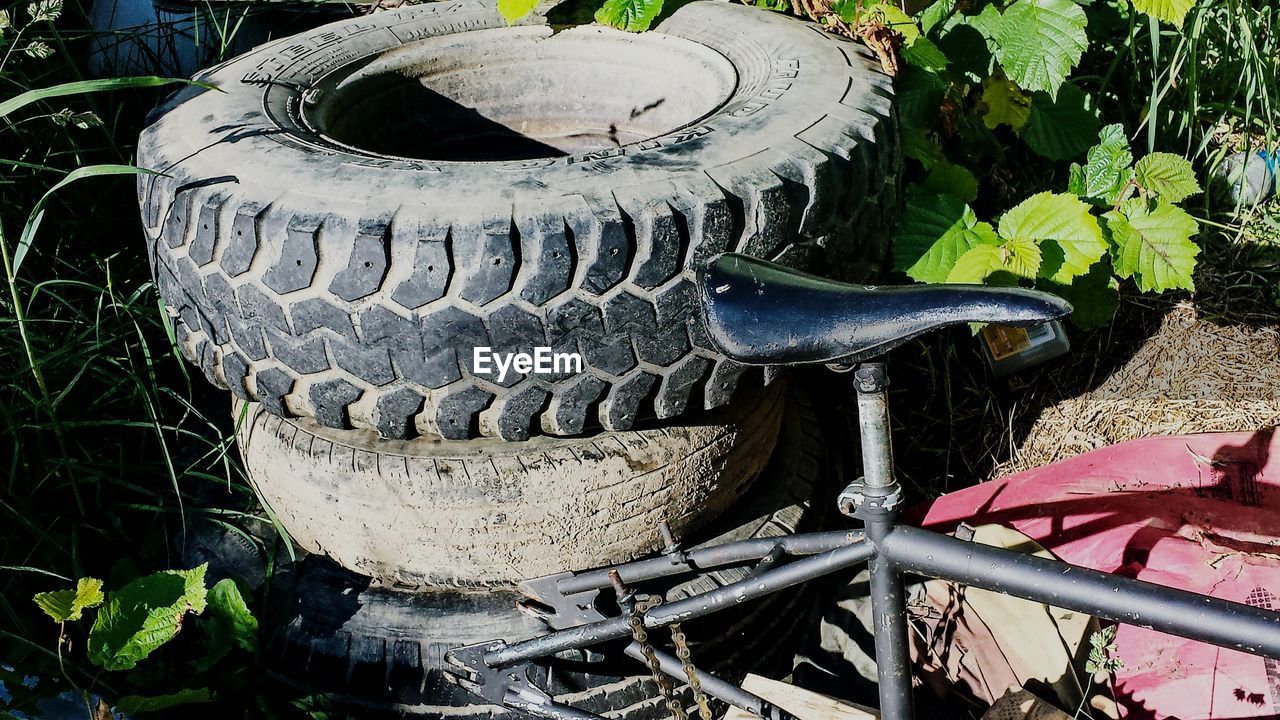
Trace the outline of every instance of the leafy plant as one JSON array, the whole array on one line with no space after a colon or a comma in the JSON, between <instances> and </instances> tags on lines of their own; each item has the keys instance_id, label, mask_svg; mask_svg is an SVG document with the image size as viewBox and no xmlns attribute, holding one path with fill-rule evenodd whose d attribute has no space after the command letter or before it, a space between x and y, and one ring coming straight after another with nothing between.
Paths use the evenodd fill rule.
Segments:
<instances>
[{"instance_id":1,"label":"leafy plant","mask_svg":"<svg viewBox=\"0 0 1280 720\"><path fill-rule=\"evenodd\" d=\"M1201 192L1189 161L1163 152L1149 155L1134 165L1132 152L1118 124L1102 129L1098 144L1089 150L1084 165L1072 164L1068 193L1041 192L1003 213L997 226L979 220L965 198L972 199L972 182L924 182L911 192L894 243L896 269L923 283L1029 284L1062 294L1076 305L1075 323L1088 328L1105 322L1116 308L1117 280L1132 278L1140 290L1147 292L1194 288L1192 274L1199 249L1190 239L1198 232L1198 223L1175 203ZM960 178L963 172L951 166L943 172Z\"/></svg>"},{"instance_id":2,"label":"leafy plant","mask_svg":"<svg viewBox=\"0 0 1280 720\"><path fill-rule=\"evenodd\" d=\"M82 620L83 612L97 608L96 616L86 638L86 658L95 665L107 671L129 671L177 637L191 617L207 613L203 621L208 630L203 656L195 665L206 671L235 647L253 653L257 648L258 623L233 580L225 578L209 589L206 584L207 564L187 570L165 570L131 581L119 589L103 594L103 580L81 577L73 588L38 593L33 598L34 603L62 627L58 650L69 647L66 625ZM129 713L149 712L187 704L212 701L214 694L207 688L194 688L157 695L128 695L118 699L117 710Z\"/></svg>"}]
</instances>

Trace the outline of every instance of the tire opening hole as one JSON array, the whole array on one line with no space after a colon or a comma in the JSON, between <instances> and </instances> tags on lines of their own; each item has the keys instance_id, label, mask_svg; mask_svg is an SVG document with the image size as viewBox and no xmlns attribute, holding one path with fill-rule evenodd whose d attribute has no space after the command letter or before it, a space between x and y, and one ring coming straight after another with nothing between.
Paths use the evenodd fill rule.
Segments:
<instances>
[{"instance_id":1,"label":"tire opening hole","mask_svg":"<svg viewBox=\"0 0 1280 720\"><path fill-rule=\"evenodd\" d=\"M521 27L477 31L428 38L391 49L336 72L319 84L318 101L302 108L306 123L337 144L376 155L439 161L511 161L561 157L615 148L656 138L688 126L712 114L729 99L738 81L733 67L722 55L695 42L654 32L637 35L598 28L576 28L551 35L546 27Z\"/></svg>"}]
</instances>

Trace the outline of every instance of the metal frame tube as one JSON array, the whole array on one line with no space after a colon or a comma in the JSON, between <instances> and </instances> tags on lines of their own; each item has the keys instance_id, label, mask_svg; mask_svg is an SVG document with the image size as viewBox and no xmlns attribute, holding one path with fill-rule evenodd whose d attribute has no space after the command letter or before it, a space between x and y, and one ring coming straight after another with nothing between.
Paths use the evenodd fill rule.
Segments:
<instances>
[{"instance_id":1,"label":"metal frame tube","mask_svg":"<svg viewBox=\"0 0 1280 720\"><path fill-rule=\"evenodd\" d=\"M737 541L717 546L688 550L686 562L674 563L664 557L647 559L609 568L580 573L560 580L555 587L561 594L568 595L610 587L609 572L616 569L623 582L631 583L759 560L779 548L788 555L800 556L818 554L836 549L860 540L863 534L859 531L831 531L825 532Z\"/></svg>"},{"instance_id":2,"label":"metal frame tube","mask_svg":"<svg viewBox=\"0 0 1280 720\"><path fill-rule=\"evenodd\" d=\"M913 688L906 607L906 599L903 576L884 551L879 549L870 562L870 591L881 720L911 720L913 716ZM869 534L878 549L892 530L896 518L892 512L885 517L868 521Z\"/></svg>"},{"instance_id":3,"label":"metal frame tube","mask_svg":"<svg viewBox=\"0 0 1280 720\"><path fill-rule=\"evenodd\" d=\"M708 695L752 713L763 718L767 718L772 707L767 701L728 682L710 673L698 671L697 675L702 688ZM688 683L688 678L679 659L665 652L655 649L654 654L663 673L683 683ZM626 647L624 652L627 656L647 664L644 654L639 645L633 642Z\"/></svg>"},{"instance_id":4,"label":"metal frame tube","mask_svg":"<svg viewBox=\"0 0 1280 720\"><path fill-rule=\"evenodd\" d=\"M797 560L752 578L747 578L706 593L659 606L644 614L645 627L654 628L707 615L720 609L750 601L801 583L869 560L875 552L874 547L860 534L846 534L846 546ZM568 650L582 648L628 636L631 631L625 618L620 617L555 632L488 651L483 656L484 664L492 668L501 668Z\"/></svg>"},{"instance_id":5,"label":"metal frame tube","mask_svg":"<svg viewBox=\"0 0 1280 720\"><path fill-rule=\"evenodd\" d=\"M1280 658L1280 613L1034 556L966 541L909 526L898 526L882 541L881 550L901 571L949 580L1092 615L1125 624L1133 625L1266 657Z\"/></svg>"}]
</instances>

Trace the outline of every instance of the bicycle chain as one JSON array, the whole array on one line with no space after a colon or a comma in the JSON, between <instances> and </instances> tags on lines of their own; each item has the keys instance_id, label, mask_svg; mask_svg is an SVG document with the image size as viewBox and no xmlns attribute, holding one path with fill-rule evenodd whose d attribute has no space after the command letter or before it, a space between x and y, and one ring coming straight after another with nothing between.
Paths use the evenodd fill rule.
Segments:
<instances>
[{"instance_id":1,"label":"bicycle chain","mask_svg":"<svg viewBox=\"0 0 1280 720\"><path fill-rule=\"evenodd\" d=\"M655 682L674 720L688 720L686 710L675 695L675 690L668 676L663 672L655 650L649 642L643 619L644 614L661 604L664 598L654 595L632 604L628 622L634 642L638 645ZM670 626L673 643L697 705L700 720L712 720L713 716L707 696L703 690L692 660L686 636L678 622Z\"/></svg>"},{"instance_id":2,"label":"bicycle chain","mask_svg":"<svg viewBox=\"0 0 1280 720\"><path fill-rule=\"evenodd\" d=\"M662 671L654 649L648 641L648 637L643 620L643 614L662 603L662 597L654 595L643 600L634 602L631 606L628 621L633 640L640 648L646 663L671 715L674 720L688 720L685 709L676 697L674 689L669 679Z\"/></svg>"},{"instance_id":3,"label":"bicycle chain","mask_svg":"<svg viewBox=\"0 0 1280 720\"><path fill-rule=\"evenodd\" d=\"M677 656L681 663L689 685L693 692L701 720L712 720L712 714L707 696L702 689L701 684L691 659L691 653L687 643L687 639L679 623L673 623L670 627L673 643L675 647Z\"/></svg>"}]
</instances>

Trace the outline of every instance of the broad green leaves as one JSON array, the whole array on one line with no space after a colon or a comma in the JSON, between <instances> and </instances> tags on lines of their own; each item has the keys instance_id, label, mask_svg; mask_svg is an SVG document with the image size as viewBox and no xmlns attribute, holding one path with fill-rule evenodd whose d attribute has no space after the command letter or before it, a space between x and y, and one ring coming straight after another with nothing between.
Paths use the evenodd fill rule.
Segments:
<instances>
[{"instance_id":1,"label":"broad green leaves","mask_svg":"<svg viewBox=\"0 0 1280 720\"><path fill-rule=\"evenodd\" d=\"M1141 159L1134 168L1138 185L1147 191L1172 203L1177 203L1202 191L1191 165L1185 158L1168 153L1156 152Z\"/></svg>"},{"instance_id":2,"label":"broad green leaves","mask_svg":"<svg viewBox=\"0 0 1280 720\"><path fill-rule=\"evenodd\" d=\"M663 0L606 0L603 6L596 12L595 17L597 22L620 29L633 32L641 32L649 29L652 23L661 12L663 5Z\"/></svg>"},{"instance_id":3,"label":"broad green leaves","mask_svg":"<svg viewBox=\"0 0 1280 720\"><path fill-rule=\"evenodd\" d=\"M1071 319L1073 323L1079 327L1087 329L1104 325L1111 319L1119 305L1119 284L1113 276L1111 267L1105 262L1099 262L1092 267L1089 272L1076 278L1068 285L1055 284L1043 280L1037 285L1040 289L1057 294L1069 302L1073 308Z\"/></svg>"},{"instance_id":4,"label":"broad green leaves","mask_svg":"<svg viewBox=\"0 0 1280 720\"><path fill-rule=\"evenodd\" d=\"M989 282L998 274L1005 276L998 282L1014 282L1042 277L1054 283L1068 284L1076 277L1087 273L1090 267L1106 254L1107 246L1099 226L1086 204L1071 195L1044 193L1031 197L1001 217L998 232L988 223L978 221L972 210L962 201L954 196L917 193L911 197L894 242L895 267L920 282Z\"/></svg>"},{"instance_id":5,"label":"broad green leaves","mask_svg":"<svg viewBox=\"0 0 1280 720\"><path fill-rule=\"evenodd\" d=\"M1045 157L1056 160L1065 160L1077 156L1090 146L1097 135L1098 122L1097 115L1088 105L1088 99L1083 90L1072 83L1066 83L1061 88L1056 98L1042 92L1034 93L1027 124L1021 129L1021 136L1031 149Z\"/></svg>"},{"instance_id":6,"label":"broad green leaves","mask_svg":"<svg viewBox=\"0 0 1280 720\"><path fill-rule=\"evenodd\" d=\"M948 195L966 202L972 202L978 198L978 181L971 171L964 167L943 161L935 165L921 186L926 191L940 195Z\"/></svg>"},{"instance_id":7,"label":"broad green leaves","mask_svg":"<svg viewBox=\"0 0 1280 720\"><path fill-rule=\"evenodd\" d=\"M1001 3L961 3L956 0L936 0L918 14L919 25L910 23L893 8L881 10L885 22L903 31L910 66L897 81L904 155L920 162L925 174L912 188L893 244L895 268L922 283L958 282L1034 286L1066 297L1074 306L1073 323L1088 328L1106 323L1118 306L1120 279L1130 279L1142 292L1191 287L1197 249L1191 238L1198 231L1194 219L1174 205L1201 191L1191 164L1178 156L1154 152L1137 163L1122 125L1099 126L1099 107L1083 87L1068 80L1089 45L1086 13L1078 0L1007 0ZM1071 161L1067 193L1040 192L1004 213L996 227L980 220L967 203L978 203L982 188L1008 192L1009 159L1023 160L1025 148L1050 161ZM1131 0L1138 10L1178 24L1194 0ZM874 0L844 0L837 4L860 17L878 7ZM1014 134L1026 144L1024 149L1006 147ZM1013 173L1021 182L1033 176Z\"/></svg>"},{"instance_id":8,"label":"broad green leaves","mask_svg":"<svg viewBox=\"0 0 1280 720\"><path fill-rule=\"evenodd\" d=\"M187 616L205 614L200 626L202 654L193 658L193 667L199 672L205 672L235 648L250 652L257 651L258 623L233 579L225 579L206 590L206 564L192 569L162 571L133 581L104 595L101 580L83 577L74 588L36 594L32 600L57 623L80 621L85 610L100 608L89 632L86 644L88 659L105 670L130 670L181 631ZM153 711L184 704L210 701L213 697L207 689L197 689L157 696L129 696L120 701L119 709L126 712Z\"/></svg>"},{"instance_id":9,"label":"broad green leaves","mask_svg":"<svg viewBox=\"0 0 1280 720\"><path fill-rule=\"evenodd\" d=\"M1009 211L1000 219L999 236L1012 240L1031 241L1042 246L1045 259L1038 273L1052 282L1064 284L1087 272L1091 266L1105 255L1107 246L1097 221L1090 211L1090 206L1070 195L1045 192L1031 197Z\"/></svg>"},{"instance_id":10,"label":"broad green leaves","mask_svg":"<svg viewBox=\"0 0 1280 720\"><path fill-rule=\"evenodd\" d=\"M1171 23L1181 28L1187 14L1195 6L1195 0L1133 0L1133 5L1138 11L1154 17L1159 20Z\"/></svg>"},{"instance_id":11,"label":"broad green leaves","mask_svg":"<svg viewBox=\"0 0 1280 720\"><path fill-rule=\"evenodd\" d=\"M1084 11L1071 0L1016 0L1005 9L995 30L996 56L1009 78L1026 90L1045 92L1054 96L1070 72L1079 62L1088 43L1085 31L1087 21Z\"/></svg>"},{"instance_id":12,"label":"broad green leaves","mask_svg":"<svg viewBox=\"0 0 1280 720\"><path fill-rule=\"evenodd\" d=\"M993 244L996 240L994 231L989 224L979 222L970 208L961 200L951 196L917 194L908 199L906 210L899 223L894 242L895 267L917 281L935 283L946 282L958 259L973 247L980 244Z\"/></svg>"},{"instance_id":13,"label":"broad green leaves","mask_svg":"<svg viewBox=\"0 0 1280 720\"><path fill-rule=\"evenodd\" d=\"M1072 163L1068 190L1082 198L1101 205L1110 206L1117 203L1134 178L1132 150L1120 124L1113 124L1103 128L1099 136L1099 143L1088 151L1086 162L1083 166Z\"/></svg>"},{"instance_id":14,"label":"broad green leaves","mask_svg":"<svg viewBox=\"0 0 1280 720\"><path fill-rule=\"evenodd\" d=\"M1153 203L1136 198L1123 202L1119 209L1104 216L1111 235L1113 265L1117 275L1123 278L1133 277L1140 290L1147 292L1158 292L1177 288L1194 290L1192 274L1200 249L1190 238L1198 232L1198 225L1192 217L1180 208L1163 201Z\"/></svg>"},{"instance_id":15,"label":"broad green leaves","mask_svg":"<svg viewBox=\"0 0 1280 720\"><path fill-rule=\"evenodd\" d=\"M994 129L1001 125L1007 125L1016 130L1021 129L1027 122L1031 114L1031 99L1015 84L1004 78L992 77L983 83L982 103L984 108L983 121L987 128Z\"/></svg>"},{"instance_id":16,"label":"broad green leaves","mask_svg":"<svg viewBox=\"0 0 1280 720\"><path fill-rule=\"evenodd\" d=\"M538 0L497 0L497 9L509 25L514 24L532 12L537 4Z\"/></svg>"},{"instance_id":17,"label":"broad green leaves","mask_svg":"<svg viewBox=\"0 0 1280 720\"><path fill-rule=\"evenodd\" d=\"M82 578L78 580L76 588L39 593L34 596L33 601L56 622L76 621L80 619L84 610L97 607L103 603L102 581L95 578Z\"/></svg>"},{"instance_id":18,"label":"broad green leaves","mask_svg":"<svg viewBox=\"0 0 1280 720\"><path fill-rule=\"evenodd\" d=\"M88 656L93 663L108 670L128 670L177 635L188 612L200 615L208 604L205 578L206 564L190 570L163 571L134 581L111 594L107 603L99 612L88 639Z\"/></svg>"}]
</instances>

